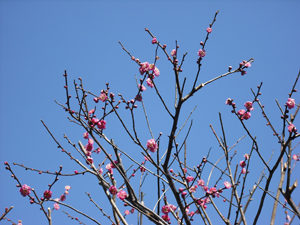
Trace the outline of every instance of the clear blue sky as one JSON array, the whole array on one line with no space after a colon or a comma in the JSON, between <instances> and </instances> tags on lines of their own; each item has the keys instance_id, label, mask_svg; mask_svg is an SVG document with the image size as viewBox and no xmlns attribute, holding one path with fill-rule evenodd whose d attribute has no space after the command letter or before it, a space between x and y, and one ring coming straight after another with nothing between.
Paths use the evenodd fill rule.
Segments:
<instances>
[{"instance_id":1,"label":"clear blue sky","mask_svg":"<svg viewBox=\"0 0 300 225\"><path fill-rule=\"evenodd\" d=\"M68 122L67 115L53 100L65 103L64 80L62 73L67 69L70 83L79 77L83 78L85 88L97 94L105 87L105 83L109 81L112 93L122 93L127 100L132 98L136 95L135 74L140 78L138 67L121 48L117 41L121 41L130 53L141 60L151 62L154 58L155 47L151 43L151 38L144 30L146 26L170 52L178 41L180 56L188 51L181 76L187 77L186 90L191 86L197 69L196 60L200 41L204 41L206 30L216 11L220 11L206 47L207 54L203 61L199 82L204 82L226 72L229 65L236 69L239 62L253 58L255 60L247 75L234 74L209 85L190 100L185 106L180 119L180 127L194 106L198 106L193 115L193 127L187 143L189 165L196 165L212 146L211 160L215 162L223 153L209 128L210 122L221 137L218 115L218 111L222 113L230 147L245 133L240 124L224 103L227 98L233 98L239 107L243 108L243 103L252 99L250 88L255 88L260 82L264 82L260 99L266 107L266 112L279 133L281 129L280 113L274 99L284 106L299 69L300 61L299 1L268 1L251 3L244 1L216 2L210 3L190 1L184 3L180 1L125 2L69 1L15 1L1 0L0 5L0 37L1 131L0 153L1 163L7 161L11 164L15 162L41 170L55 171L63 164L63 173L71 173L80 168L59 151L41 123L41 118L47 124L55 136L68 151L73 151L63 137L65 133L75 144L80 140L84 142L80 128ZM84 193L89 192L98 204L104 206L108 203L94 177L86 175L80 179L72 177L62 177L53 188L53 198L60 197L66 184L72 186L66 203L71 204L104 224L110 224L95 208ZM47 224L46 218L36 205L30 205L28 199L21 196L15 182L2 165L0 172L1 180L0 203L0 212L11 205L15 207L7 216L14 221L22 220L24 224ZM161 143L162 149L166 148L171 121L165 112L154 91L148 88L144 96L154 135L163 134ZM274 149L277 156L280 148L256 105L251 118L246 123L253 135L257 137L263 155L267 160ZM159 51L160 59L157 64L161 74L156 81L159 89L171 108L173 104L174 86L172 68L165 58L163 52ZM135 157L140 163L143 159L137 146L131 144L114 117L109 117L107 121L107 136L113 138L119 147ZM41 197L48 184L53 182L54 177L27 171L18 167L12 167L21 182L32 186ZM254 156L245 192L252 188L262 169L262 163ZM60 211L64 210L88 224L93 223L68 209L53 212L53 224L71 224L70 219ZM153 209L153 180L148 176L144 185L145 203ZM249 153L251 146L249 139L245 139L236 147L237 153L233 164L239 163L245 153ZM139 106L137 116L141 138L145 143L150 137ZM262 191L258 189L246 217L250 225ZM268 224L270 220L269 210L274 201L268 196L260 224ZM284 210L279 206L276 224L283 224L285 220ZM299 204L299 187L294 193L295 203ZM221 199L218 203L225 214L227 206ZM136 224L136 214L128 216L130 223ZM213 221L216 225L219 219L208 209ZM103 155L99 155L95 159L97 164L103 161ZM272 191L276 191L278 179L272 183ZM188 129L185 128L179 140L183 140ZM124 118L128 118L128 112L120 109ZM299 91L293 96L299 104ZM138 173L133 182L138 183L140 174ZM299 174L294 174L292 179L299 178ZM299 145L294 152L300 152ZM294 170L299 172L299 164ZM109 214L110 208L105 208ZM146 218L144 224L149 224ZM10 224L2 221L1 224ZM174 200L169 202L175 204Z\"/></svg>"}]
</instances>

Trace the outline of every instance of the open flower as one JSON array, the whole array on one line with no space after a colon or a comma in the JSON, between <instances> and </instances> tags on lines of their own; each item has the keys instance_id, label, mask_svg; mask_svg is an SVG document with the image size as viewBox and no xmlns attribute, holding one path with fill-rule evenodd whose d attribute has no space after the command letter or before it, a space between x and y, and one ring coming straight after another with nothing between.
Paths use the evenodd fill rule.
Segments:
<instances>
[{"instance_id":1,"label":"open flower","mask_svg":"<svg viewBox=\"0 0 300 225\"><path fill-rule=\"evenodd\" d=\"M295 100L291 98L288 98L288 102L287 100L286 104L289 109L291 109L295 107Z\"/></svg>"},{"instance_id":2,"label":"open flower","mask_svg":"<svg viewBox=\"0 0 300 225\"><path fill-rule=\"evenodd\" d=\"M197 54L199 55L197 56L204 57L206 55L206 51L204 49L200 49Z\"/></svg>"},{"instance_id":3,"label":"open flower","mask_svg":"<svg viewBox=\"0 0 300 225\"><path fill-rule=\"evenodd\" d=\"M122 201L127 197L127 193L123 190L122 190L117 193L117 197L121 199Z\"/></svg>"},{"instance_id":4,"label":"open flower","mask_svg":"<svg viewBox=\"0 0 300 225\"><path fill-rule=\"evenodd\" d=\"M231 188L231 184L227 181L226 182L225 180L224 185L226 189L230 189Z\"/></svg>"},{"instance_id":5,"label":"open flower","mask_svg":"<svg viewBox=\"0 0 300 225\"><path fill-rule=\"evenodd\" d=\"M24 197L25 197L29 195L31 191L31 187L25 184L23 185L22 186L19 191L20 191L21 195Z\"/></svg>"},{"instance_id":6,"label":"open flower","mask_svg":"<svg viewBox=\"0 0 300 225\"><path fill-rule=\"evenodd\" d=\"M151 152L155 153L153 152L157 152L156 151L158 147L158 146L154 139L151 139L147 141L147 150L148 148Z\"/></svg>"}]
</instances>

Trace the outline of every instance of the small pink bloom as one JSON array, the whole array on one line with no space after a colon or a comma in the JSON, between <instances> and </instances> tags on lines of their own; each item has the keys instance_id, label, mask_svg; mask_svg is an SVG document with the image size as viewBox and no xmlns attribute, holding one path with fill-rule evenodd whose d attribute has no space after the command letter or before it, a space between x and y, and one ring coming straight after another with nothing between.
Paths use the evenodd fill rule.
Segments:
<instances>
[{"instance_id":1,"label":"small pink bloom","mask_svg":"<svg viewBox=\"0 0 300 225\"><path fill-rule=\"evenodd\" d=\"M149 87L153 88L154 86L154 85L151 79L149 78L147 78L146 82Z\"/></svg>"},{"instance_id":2,"label":"small pink bloom","mask_svg":"<svg viewBox=\"0 0 300 225\"><path fill-rule=\"evenodd\" d=\"M112 169L112 164L110 163L106 165L106 169L108 170Z\"/></svg>"},{"instance_id":3,"label":"small pink bloom","mask_svg":"<svg viewBox=\"0 0 300 225\"><path fill-rule=\"evenodd\" d=\"M141 102L142 100L143 99L141 94L138 94L138 96L137 94L135 98L137 102L138 101Z\"/></svg>"},{"instance_id":4,"label":"small pink bloom","mask_svg":"<svg viewBox=\"0 0 300 225\"><path fill-rule=\"evenodd\" d=\"M154 67L154 64L149 64L148 70L151 71L153 71Z\"/></svg>"},{"instance_id":5,"label":"small pink bloom","mask_svg":"<svg viewBox=\"0 0 300 225\"><path fill-rule=\"evenodd\" d=\"M96 102L94 103L97 103L99 102L99 99L95 97L95 98L92 99Z\"/></svg>"},{"instance_id":6,"label":"small pink bloom","mask_svg":"<svg viewBox=\"0 0 300 225\"><path fill-rule=\"evenodd\" d=\"M230 189L231 188L231 184L227 181L226 182L225 180L224 185L226 189Z\"/></svg>"},{"instance_id":7,"label":"small pink bloom","mask_svg":"<svg viewBox=\"0 0 300 225\"><path fill-rule=\"evenodd\" d=\"M176 54L176 50L174 48L171 52L171 56L175 56Z\"/></svg>"},{"instance_id":8,"label":"small pink bloom","mask_svg":"<svg viewBox=\"0 0 300 225\"><path fill-rule=\"evenodd\" d=\"M182 192L181 195L183 198L187 195L187 192Z\"/></svg>"},{"instance_id":9,"label":"small pink bloom","mask_svg":"<svg viewBox=\"0 0 300 225\"><path fill-rule=\"evenodd\" d=\"M167 214L171 211L170 208L170 206L169 205L166 205L162 206L162 213Z\"/></svg>"},{"instance_id":10,"label":"small pink bloom","mask_svg":"<svg viewBox=\"0 0 300 225\"><path fill-rule=\"evenodd\" d=\"M174 212L177 208L177 207L171 204L169 204L171 210L172 209Z\"/></svg>"},{"instance_id":11,"label":"small pink bloom","mask_svg":"<svg viewBox=\"0 0 300 225\"><path fill-rule=\"evenodd\" d=\"M140 63L140 67L139 70L141 75L145 74L144 73L149 71L149 63L147 62L143 62L145 63Z\"/></svg>"},{"instance_id":12,"label":"small pink bloom","mask_svg":"<svg viewBox=\"0 0 300 225\"><path fill-rule=\"evenodd\" d=\"M248 62L244 65L246 68L251 67L251 63L249 62Z\"/></svg>"},{"instance_id":13,"label":"small pink bloom","mask_svg":"<svg viewBox=\"0 0 300 225\"><path fill-rule=\"evenodd\" d=\"M63 193L60 197L60 201L65 201L66 197L65 193L64 195Z\"/></svg>"},{"instance_id":14,"label":"small pink bloom","mask_svg":"<svg viewBox=\"0 0 300 225\"><path fill-rule=\"evenodd\" d=\"M60 207L58 203L55 203L54 206L55 209L58 210L59 210Z\"/></svg>"},{"instance_id":15,"label":"small pink bloom","mask_svg":"<svg viewBox=\"0 0 300 225\"><path fill-rule=\"evenodd\" d=\"M65 186L65 190L69 191L71 188L71 186L67 185Z\"/></svg>"},{"instance_id":16,"label":"small pink bloom","mask_svg":"<svg viewBox=\"0 0 300 225\"><path fill-rule=\"evenodd\" d=\"M254 110L253 105L254 104L250 101L248 101L243 105L247 108L246 109L251 111Z\"/></svg>"},{"instance_id":17,"label":"small pink bloom","mask_svg":"<svg viewBox=\"0 0 300 225\"><path fill-rule=\"evenodd\" d=\"M106 129L106 121L105 120L101 120L97 123L97 127L102 130L105 129Z\"/></svg>"},{"instance_id":18,"label":"small pink bloom","mask_svg":"<svg viewBox=\"0 0 300 225\"><path fill-rule=\"evenodd\" d=\"M245 114L245 110L243 109L242 109L238 111L238 114L242 116L243 115Z\"/></svg>"},{"instance_id":19,"label":"small pink bloom","mask_svg":"<svg viewBox=\"0 0 300 225\"><path fill-rule=\"evenodd\" d=\"M100 119L94 118L92 118L91 121L93 124L97 124L99 120Z\"/></svg>"},{"instance_id":20,"label":"small pink bloom","mask_svg":"<svg viewBox=\"0 0 300 225\"><path fill-rule=\"evenodd\" d=\"M205 30L209 33L213 32L212 31L212 28L209 27Z\"/></svg>"},{"instance_id":21,"label":"small pink bloom","mask_svg":"<svg viewBox=\"0 0 300 225\"><path fill-rule=\"evenodd\" d=\"M184 175L186 172L187 174L187 169L185 168L183 168Z\"/></svg>"},{"instance_id":22,"label":"small pink bloom","mask_svg":"<svg viewBox=\"0 0 300 225\"><path fill-rule=\"evenodd\" d=\"M204 57L206 55L206 51L204 49L200 49L197 54L199 55L197 56Z\"/></svg>"},{"instance_id":23,"label":"small pink bloom","mask_svg":"<svg viewBox=\"0 0 300 225\"><path fill-rule=\"evenodd\" d=\"M196 212L192 211L188 214L189 217L190 215L190 217L194 215L195 213Z\"/></svg>"},{"instance_id":24,"label":"small pink bloom","mask_svg":"<svg viewBox=\"0 0 300 225\"><path fill-rule=\"evenodd\" d=\"M140 171L143 172L147 171L146 170L145 167L140 167Z\"/></svg>"},{"instance_id":25,"label":"small pink bloom","mask_svg":"<svg viewBox=\"0 0 300 225\"><path fill-rule=\"evenodd\" d=\"M246 174L246 168L242 168L241 172L242 174Z\"/></svg>"},{"instance_id":26,"label":"small pink bloom","mask_svg":"<svg viewBox=\"0 0 300 225\"><path fill-rule=\"evenodd\" d=\"M100 101L105 102L103 101L107 100L108 97L107 96L105 93L102 93L99 98Z\"/></svg>"},{"instance_id":27,"label":"small pink bloom","mask_svg":"<svg viewBox=\"0 0 300 225\"><path fill-rule=\"evenodd\" d=\"M178 189L180 193L182 193L184 189L182 188L180 188Z\"/></svg>"},{"instance_id":28,"label":"small pink bloom","mask_svg":"<svg viewBox=\"0 0 300 225\"><path fill-rule=\"evenodd\" d=\"M88 165L93 164L93 158L89 157L88 156L86 162Z\"/></svg>"},{"instance_id":29,"label":"small pink bloom","mask_svg":"<svg viewBox=\"0 0 300 225\"><path fill-rule=\"evenodd\" d=\"M298 156L295 154L294 153L292 157L295 161L299 161L299 156Z\"/></svg>"},{"instance_id":30,"label":"small pink bloom","mask_svg":"<svg viewBox=\"0 0 300 225\"><path fill-rule=\"evenodd\" d=\"M101 151L100 147L99 146L96 150L96 152L98 155Z\"/></svg>"},{"instance_id":31,"label":"small pink bloom","mask_svg":"<svg viewBox=\"0 0 300 225\"><path fill-rule=\"evenodd\" d=\"M67 195L69 194L69 191L65 190L64 194L65 192L65 195Z\"/></svg>"},{"instance_id":32,"label":"small pink bloom","mask_svg":"<svg viewBox=\"0 0 300 225\"><path fill-rule=\"evenodd\" d=\"M90 115L94 113L95 109L91 109L89 112Z\"/></svg>"},{"instance_id":33,"label":"small pink bloom","mask_svg":"<svg viewBox=\"0 0 300 225\"><path fill-rule=\"evenodd\" d=\"M130 214L129 210L125 210L125 215L129 215Z\"/></svg>"},{"instance_id":34,"label":"small pink bloom","mask_svg":"<svg viewBox=\"0 0 300 225\"><path fill-rule=\"evenodd\" d=\"M20 191L21 195L24 197L29 195L31 191L31 187L26 185L25 183L23 186L22 184L22 186L19 191Z\"/></svg>"},{"instance_id":35,"label":"small pink bloom","mask_svg":"<svg viewBox=\"0 0 300 225\"><path fill-rule=\"evenodd\" d=\"M290 132L295 131L296 133L297 130L294 124L290 124L288 127L288 131Z\"/></svg>"},{"instance_id":36,"label":"small pink bloom","mask_svg":"<svg viewBox=\"0 0 300 225\"><path fill-rule=\"evenodd\" d=\"M44 195L45 200L46 199L50 199L52 195L52 191L50 190L46 190L43 195Z\"/></svg>"},{"instance_id":37,"label":"small pink bloom","mask_svg":"<svg viewBox=\"0 0 300 225\"><path fill-rule=\"evenodd\" d=\"M290 109L291 109L295 107L295 100L291 98L288 98L287 102L286 103L287 107Z\"/></svg>"},{"instance_id":38,"label":"small pink bloom","mask_svg":"<svg viewBox=\"0 0 300 225\"><path fill-rule=\"evenodd\" d=\"M152 44L153 44L157 43L157 39L154 37L152 40Z\"/></svg>"},{"instance_id":39,"label":"small pink bloom","mask_svg":"<svg viewBox=\"0 0 300 225\"><path fill-rule=\"evenodd\" d=\"M117 194L117 190L115 186L111 186L109 189L109 192L113 195Z\"/></svg>"},{"instance_id":40,"label":"small pink bloom","mask_svg":"<svg viewBox=\"0 0 300 225\"><path fill-rule=\"evenodd\" d=\"M153 71L155 76L158 77L160 74L160 72L158 68L156 66L154 70L155 71Z\"/></svg>"},{"instance_id":41,"label":"small pink bloom","mask_svg":"<svg viewBox=\"0 0 300 225\"><path fill-rule=\"evenodd\" d=\"M240 161L240 164L239 164L243 169L246 165L246 164L244 160Z\"/></svg>"},{"instance_id":42,"label":"small pink bloom","mask_svg":"<svg viewBox=\"0 0 300 225\"><path fill-rule=\"evenodd\" d=\"M140 90L143 91L147 90L145 89L147 88L143 85L139 85L141 84L138 85Z\"/></svg>"},{"instance_id":43,"label":"small pink bloom","mask_svg":"<svg viewBox=\"0 0 300 225\"><path fill-rule=\"evenodd\" d=\"M170 217L169 216L165 214L166 215L162 215L163 220L167 222L170 221Z\"/></svg>"},{"instance_id":44,"label":"small pink bloom","mask_svg":"<svg viewBox=\"0 0 300 225\"><path fill-rule=\"evenodd\" d=\"M99 171L100 174L104 173L103 172L103 168L100 168Z\"/></svg>"},{"instance_id":45,"label":"small pink bloom","mask_svg":"<svg viewBox=\"0 0 300 225\"><path fill-rule=\"evenodd\" d=\"M226 105L231 105L232 100L229 98L225 101Z\"/></svg>"},{"instance_id":46,"label":"small pink bloom","mask_svg":"<svg viewBox=\"0 0 300 225\"><path fill-rule=\"evenodd\" d=\"M186 177L187 182L191 182L194 178L195 177L189 176Z\"/></svg>"},{"instance_id":47,"label":"small pink bloom","mask_svg":"<svg viewBox=\"0 0 300 225\"><path fill-rule=\"evenodd\" d=\"M133 207L130 211L131 213L132 214L133 214L135 210Z\"/></svg>"},{"instance_id":48,"label":"small pink bloom","mask_svg":"<svg viewBox=\"0 0 300 225\"><path fill-rule=\"evenodd\" d=\"M76 174L78 174L78 171L76 170L73 172Z\"/></svg>"},{"instance_id":49,"label":"small pink bloom","mask_svg":"<svg viewBox=\"0 0 300 225\"><path fill-rule=\"evenodd\" d=\"M247 161L249 159L249 155L247 154L244 155L244 156L246 159Z\"/></svg>"},{"instance_id":50,"label":"small pink bloom","mask_svg":"<svg viewBox=\"0 0 300 225\"><path fill-rule=\"evenodd\" d=\"M122 190L117 193L117 197L121 199L122 201L127 197L127 193L123 190Z\"/></svg>"},{"instance_id":51,"label":"small pink bloom","mask_svg":"<svg viewBox=\"0 0 300 225\"><path fill-rule=\"evenodd\" d=\"M94 141L91 137L88 141L88 144L93 145L94 143Z\"/></svg>"},{"instance_id":52,"label":"small pink bloom","mask_svg":"<svg viewBox=\"0 0 300 225\"><path fill-rule=\"evenodd\" d=\"M242 76L248 73L247 72L247 71L242 70L241 73Z\"/></svg>"},{"instance_id":53,"label":"small pink bloom","mask_svg":"<svg viewBox=\"0 0 300 225\"><path fill-rule=\"evenodd\" d=\"M170 169L170 173L173 173L173 169Z\"/></svg>"},{"instance_id":54,"label":"small pink bloom","mask_svg":"<svg viewBox=\"0 0 300 225\"><path fill-rule=\"evenodd\" d=\"M247 112L243 115L241 119L243 119L247 120L251 117L251 113L249 111Z\"/></svg>"},{"instance_id":55,"label":"small pink bloom","mask_svg":"<svg viewBox=\"0 0 300 225\"><path fill-rule=\"evenodd\" d=\"M89 133L87 132L86 131L83 135L84 139L88 139L89 137Z\"/></svg>"},{"instance_id":56,"label":"small pink bloom","mask_svg":"<svg viewBox=\"0 0 300 225\"><path fill-rule=\"evenodd\" d=\"M93 145L92 145L88 143L86 146L86 150L89 152L91 152L93 149Z\"/></svg>"},{"instance_id":57,"label":"small pink bloom","mask_svg":"<svg viewBox=\"0 0 300 225\"><path fill-rule=\"evenodd\" d=\"M151 152L155 153L153 152L157 152L156 151L158 147L158 146L154 139L151 139L147 141L147 150L148 148Z\"/></svg>"},{"instance_id":58,"label":"small pink bloom","mask_svg":"<svg viewBox=\"0 0 300 225\"><path fill-rule=\"evenodd\" d=\"M196 188L197 187L193 186L188 190L191 190L189 191L193 193L196 192Z\"/></svg>"}]
</instances>

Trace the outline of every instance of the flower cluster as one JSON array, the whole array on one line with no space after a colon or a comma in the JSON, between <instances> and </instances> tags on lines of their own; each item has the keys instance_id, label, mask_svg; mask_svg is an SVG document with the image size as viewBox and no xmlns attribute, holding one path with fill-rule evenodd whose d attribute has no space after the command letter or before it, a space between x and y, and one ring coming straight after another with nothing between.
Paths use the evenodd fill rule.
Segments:
<instances>
[{"instance_id":1,"label":"flower cluster","mask_svg":"<svg viewBox=\"0 0 300 225\"><path fill-rule=\"evenodd\" d=\"M59 197L61 198L56 198L55 201L57 202L61 201L65 201L66 199L66 195L70 194L69 193L70 188L71 190L71 186L67 185L66 184L65 189L64 193ZM60 207L58 203L55 203L54 206L54 207L57 211ZM45 196L45 192L44 195L45 199L46 198Z\"/></svg>"},{"instance_id":2,"label":"flower cluster","mask_svg":"<svg viewBox=\"0 0 300 225\"><path fill-rule=\"evenodd\" d=\"M170 217L168 216L168 212L169 214L172 210L174 212L177 208L177 207L171 204L167 205L162 206L162 209L161 210L164 215L162 215L163 220L167 222L170 221Z\"/></svg>"},{"instance_id":3,"label":"flower cluster","mask_svg":"<svg viewBox=\"0 0 300 225\"><path fill-rule=\"evenodd\" d=\"M237 114L239 115L241 120L248 120L251 116L251 115L250 111L254 110L253 106L253 102L247 101L244 105L246 109L246 110L243 109L239 110ZM236 108L235 103L232 101L234 100L229 98L225 101L226 105L230 105L234 108ZM234 112L236 111L231 111Z\"/></svg>"}]
</instances>

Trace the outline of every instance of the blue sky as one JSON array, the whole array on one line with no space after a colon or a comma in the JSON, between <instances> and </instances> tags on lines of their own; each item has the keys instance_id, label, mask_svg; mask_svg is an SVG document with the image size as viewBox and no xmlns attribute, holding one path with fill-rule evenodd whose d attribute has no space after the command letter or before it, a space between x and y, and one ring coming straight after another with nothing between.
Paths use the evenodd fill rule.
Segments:
<instances>
[{"instance_id":1,"label":"blue sky","mask_svg":"<svg viewBox=\"0 0 300 225\"><path fill-rule=\"evenodd\" d=\"M204 82L226 72L229 65L236 68L241 61L254 58L254 62L247 75L234 74L209 85L190 99L184 106L180 119L180 127L184 122L190 111L197 105L197 109L193 114L193 127L187 142L189 165L197 165L208 149L212 148L211 160L215 161L223 154L208 125L213 125L217 133L221 136L218 115L221 111L230 146L246 133L224 102L228 98L233 98L239 107L253 98L250 89L263 82L261 101L265 105L268 116L280 133L282 124L275 98L283 107L299 70L300 57L299 28L300 16L298 10L300 5L299 1L270 1L250 3L243 1L233 1L225 3L218 1L211 3L191 1L184 3L180 1L125 2L69 1L12 1L2 0L0 4L0 41L1 127L0 158L4 161L20 163L41 170L55 171L63 164L63 173L71 173L80 168L59 151L39 120L43 119L55 136L68 151L73 151L63 137L65 133L73 142L84 141L82 137L83 130L68 121L67 115L53 100L64 103L65 99L63 71L67 68L69 81L82 77L86 89L98 95L105 87L105 83L110 82L110 90L116 94L121 92L128 101L136 95L135 75L140 78L138 67L121 48L117 41L122 43L130 53L142 61L153 61L155 48L148 33L144 31L146 26L162 44L166 44L168 53L175 47L175 39L180 47L178 53L181 57L187 51L182 76L187 77L186 92L192 84L197 68L196 61L200 41L204 41L206 30L216 11L220 11L206 46L206 53L198 82ZM64 190L65 185L73 186L66 202L87 213L104 224L109 223L90 202L84 193L88 191L101 206L109 203L102 196L102 191L94 177L86 175L81 178L76 177L62 177L53 188L53 197L59 197ZM3 166L0 170L1 181L0 209L14 205L14 209L7 216L14 221L22 220L23 224L46 223L46 219L36 205L30 205L28 199L21 196L15 182ZM171 122L154 92L149 87L143 96L155 138L162 131L161 146L166 146ZM280 147L256 106L250 120L245 122L254 136L257 136L263 156L268 159L274 148L276 157ZM159 50L160 59L157 64L161 74L155 82L168 105L172 108L174 96L172 65L166 60L163 53ZM113 138L119 147L135 157L140 163L143 159L139 149L131 143L114 117L108 117L106 131L109 138ZM21 182L34 187L40 196L55 177L48 175L39 175L14 166L13 170ZM252 188L263 167L254 155L246 188ZM141 104L136 112L141 138L145 144L150 137L142 112ZM236 148L235 164L242 160L242 156L250 151L251 143L246 137ZM153 209L153 181L149 175L144 184L145 202ZM53 213L53 224L64 224L71 223L69 218L60 210ZM270 219L269 209L274 201L268 197L261 218L262 223L269 223ZM252 224L252 214L257 206L262 191L258 190L246 216ZM285 220L284 210L279 206L276 224L283 224ZM121 107L120 111L129 125L130 123L128 113ZM92 223L67 209L68 214L79 217L86 224ZM296 189L293 196L297 205L299 201L299 190ZM136 224L136 214L128 216L130 223ZM220 200L218 204L226 212L227 205ZM183 140L187 131L186 126L178 140ZM98 163L102 162L104 155L99 155L95 159ZM276 190L278 179L272 183L272 191ZM293 96L299 104L299 91ZM139 173L132 182L139 183ZM298 174L294 174L292 179L300 178ZM300 152L299 146L293 151ZM297 164L295 171L300 170Z\"/></svg>"}]
</instances>

